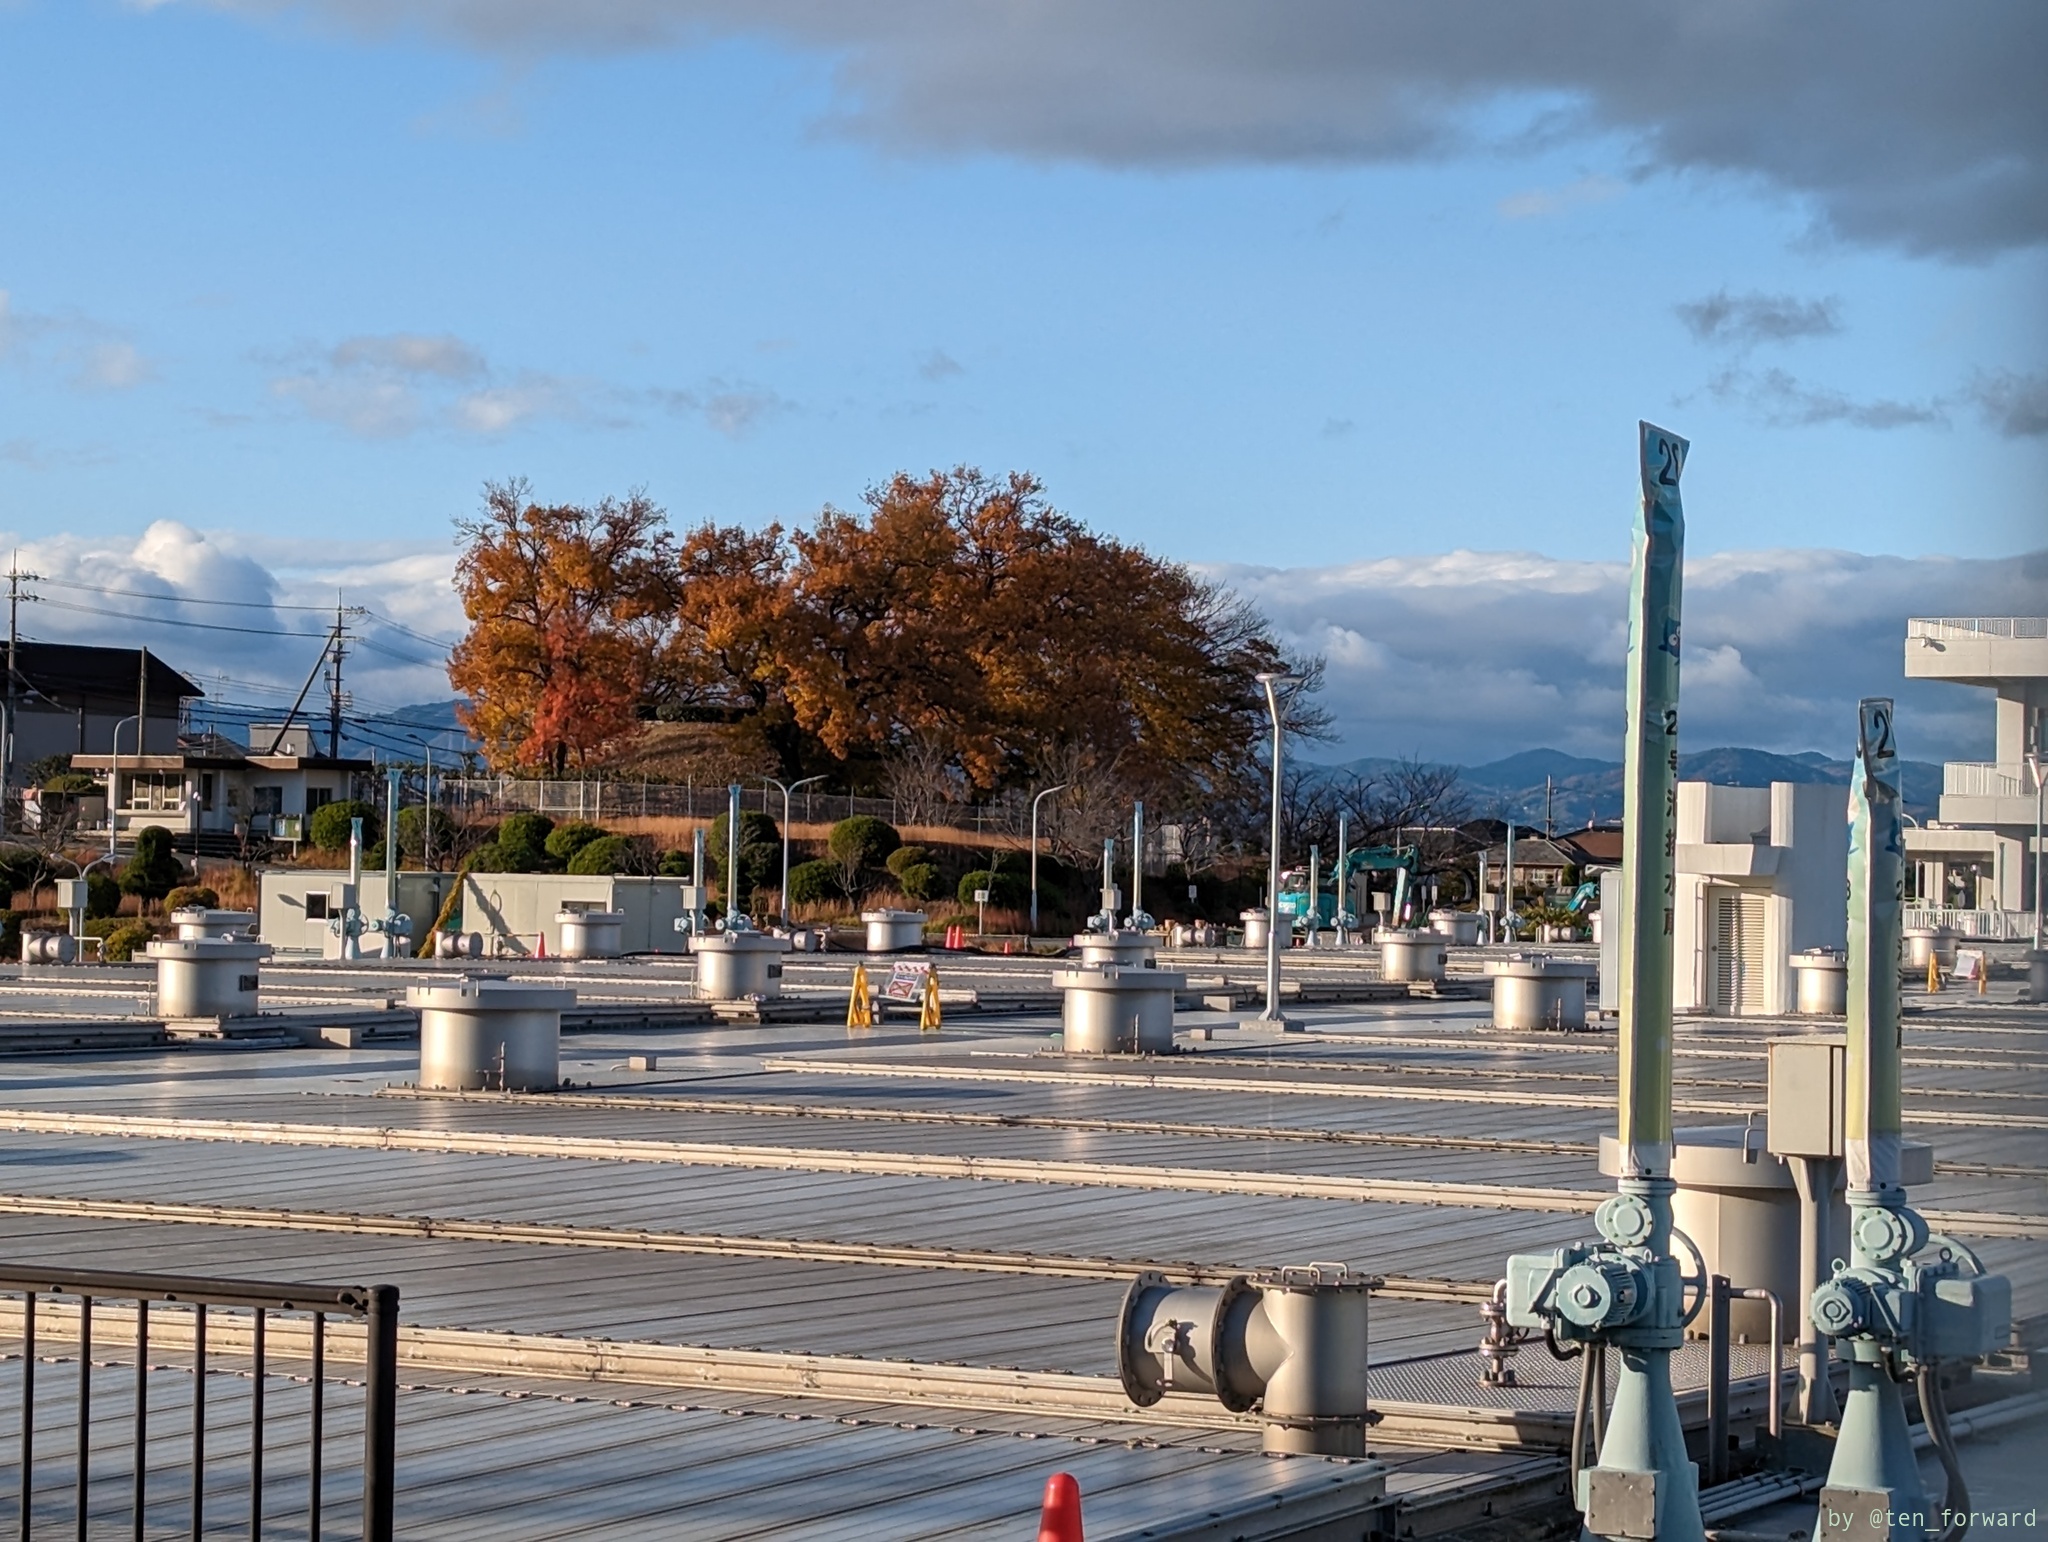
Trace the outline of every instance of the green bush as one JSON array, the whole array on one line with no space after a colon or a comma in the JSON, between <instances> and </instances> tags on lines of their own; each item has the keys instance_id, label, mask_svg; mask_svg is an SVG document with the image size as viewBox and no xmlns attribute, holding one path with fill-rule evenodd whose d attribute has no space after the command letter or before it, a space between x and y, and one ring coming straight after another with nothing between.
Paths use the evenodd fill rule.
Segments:
<instances>
[{"instance_id":1,"label":"green bush","mask_svg":"<svg viewBox=\"0 0 2048 1542\"><path fill-rule=\"evenodd\" d=\"M924 901L934 897L941 889L941 875L936 865L929 863L914 863L895 870L898 883L907 899L918 901Z\"/></svg>"},{"instance_id":2,"label":"green bush","mask_svg":"<svg viewBox=\"0 0 2048 1542\"><path fill-rule=\"evenodd\" d=\"M166 828L151 825L143 828L137 835L135 852L121 872L119 886L122 892L134 895L145 902L160 899L185 879L183 865L173 849L171 833Z\"/></svg>"},{"instance_id":3,"label":"green bush","mask_svg":"<svg viewBox=\"0 0 2048 1542\"><path fill-rule=\"evenodd\" d=\"M570 871L575 871L572 859L585 847L607 836L608 832L593 823L577 820L557 826L545 839L544 848L549 856L559 861L571 864Z\"/></svg>"},{"instance_id":4,"label":"green bush","mask_svg":"<svg viewBox=\"0 0 2048 1542\"><path fill-rule=\"evenodd\" d=\"M1028 884L1021 874L1001 871L991 874L988 870L978 869L963 876L956 890L957 903L968 906L975 905L975 891L986 889L990 891L989 904L999 908L1014 908L1028 902Z\"/></svg>"},{"instance_id":5,"label":"green bush","mask_svg":"<svg viewBox=\"0 0 2048 1542\"><path fill-rule=\"evenodd\" d=\"M400 857L404 860L421 861L427 855L424 836L431 830L433 852L444 858L453 848L457 834L455 822L441 809L433 809L430 823L427 808L415 805L400 809L397 824Z\"/></svg>"},{"instance_id":6,"label":"green bush","mask_svg":"<svg viewBox=\"0 0 2048 1542\"><path fill-rule=\"evenodd\" d=\"M503 850L496 842L492 841L479 846L468 855L463 864L465 870L480 873L502 873L516 870L508 865Z\"/></svg>"},{"instance_id":7,"label":"green bush","mask_svg":"<svg viewBox=\"0 0 2048 1542\"><path fill-rule=\"evenodd\" d=\"M122 898L122 885L116 877L103 869L96 869L86 874L87 894L86 914L89 918L100 919L111 918L118 914Z\"/></svg>"},{"instance_id":8,"label":"green bush","mask_svg":"<svg viewBox=\"0 0 2048 1542\"><path fill-rule=\"evenodd\" d=\"M828 838L828 850L831 857L843 869L867 869L881 866L901 845L900 835L889 823L875 816L854 816L834 824Z\"/></svg>"},{"instance_id":9,"label":"green bush","mask_svg":"<svg viewBox=\"0 0 2048 1542\"><path fill-rule=\"evenodd\" d=\"M201 885L180 885L164 896L164 908L169 911L185 908L218 908L220 903L217 892L212 888Z\"/></svg>"},{"instance_id":10,"label":"green bush","mask_svg":"<svg viewBox=\"0 0 2048 1542\"><path fill-rule=\"evenodd\" d=\"M928 848L917 845L901 845L888 854L884 865L891 874L900 878L905 868L920 865L931 865L934 859Z\"/></svg>"},{"instance_id":11,"label":"green bush","mask_svg":"<svg viewBox=\"0 0 2048 1542\"><path fill-rule=\"evenodd\" d=\"M837 869L833 863L821 860L811 860L792 866L789 877L789 892L786 898L789 905L814 905L829 902L838 896Z\"/></svg>"},{"instance_id":12,"label":"green bush","mask_svg":"<svg viewBox=\"0 0 2048 1542\"><path fill-rule=\"evenodd\" d=\"M102 957L109 962L129 962L154 936L153 930L145 921L129 920L106 934L102 946Z\"/></svg>"},{"instance_id":13,"label":"green bush","mask_svg":"<svg viewBox=\"0 0 2048 1542\"><path fill-rule=\"evenodd\" d=\"M642 843L631 837L616 835L605 835L581 845L568 863L567 870L572 875L605 875L641 871L646 864Z\"/></svg>"},{"instance_id":14,"label":"green bush","mask_svg":"<svg viewBox=\"0 0 2048 1542\"><path fill-rule=\"evenodd\" d=\"M764 812L742 812L740 833L744 864L746 848L757 846L772 846L776 848L778 865L781 832L775 820ZM728 848L728 817L722 813L712 824L707 840L708 851L715 862L723 864Z\"/></svg>"},{"instance_id":15,"label":"green bush","mask_svg":"<svg viewBox=\"0 0 2048 1542\"><path fill-rule=\"evenodd\" d=\"M508 872L528 872L545 870L548 866L546 843L554 828L553 821L539 813L519 813L507 817L499 824L494 840L498 849L500 865L490 870Z\"/></svg>"},{"instance_id":16,"label":"green bush","mask_svg":"<svg viewBox=\"0 0 2048 1542\"><path fill-rule=\"evenodd\" d=\"M47 778L42 784L43 790L48 793L79 795L96 792L102 787L98 779L89 773L77 771L64 771Z\"/></svg>"},{"instance_id":17,"label":"green bush","mask_svg":"<svg viewBox=\"0 0 2048 1542\"><path fill-rule=\"evenodd\" d=\"M363 841L366 846L379 837L382 829L373 804L359 800L339 800L324 804L314 811L307 823L307 839L318 849L324 851L346 850L350 843L353 819L361 818L363 822Z\"/></svg>"},{"instance_id":18,"label":"green bush","mask_svg":"<svg viewBox=\"0 0 2048 1542\"><path fill-rule=\"evenodd\" d=\"M660 876L687 879L692 876L693 862L691 851L676 848L661 851L657 864L657 872Z\"/></svg>"},{"instance_id":19,"label":"green bush","mask_svg":"<svg viewBox=\"0 0 2048 1542\"><path fill-rule=\"evenodd\" d=\"M0 911L0 958L19 960L21 954L21 916L12 910Z\"/></svg>"}]
</instances>

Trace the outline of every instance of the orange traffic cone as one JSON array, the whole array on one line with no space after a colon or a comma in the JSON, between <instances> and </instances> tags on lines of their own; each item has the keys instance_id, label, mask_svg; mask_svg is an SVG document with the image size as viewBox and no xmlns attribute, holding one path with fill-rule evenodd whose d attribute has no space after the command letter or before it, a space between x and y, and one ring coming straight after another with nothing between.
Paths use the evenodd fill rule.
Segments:
<instances>
[{"instance_id":1,"label":"orange traffic cone","mask_svg":"<svg viewBox=\"0 0 2048 1542\"><path fill-rule=\"evenodd\" d=\"M1077 1481L1068 1473L1055 1473L1048 1479L1043 1500L1038 1542L1083 1542L1081 1499Z\"/></svg>"},{"instance_id":2,"label":"orange traffic cone","mask_svg":"<svg viewBox=\"0 0 2048 1542\"><path fill-rule=\"evenodd\" d=\"M545 940L545 931L536 934L536 948L534 956L537 959L546 959Z\"/></svg>"}]
</instances>

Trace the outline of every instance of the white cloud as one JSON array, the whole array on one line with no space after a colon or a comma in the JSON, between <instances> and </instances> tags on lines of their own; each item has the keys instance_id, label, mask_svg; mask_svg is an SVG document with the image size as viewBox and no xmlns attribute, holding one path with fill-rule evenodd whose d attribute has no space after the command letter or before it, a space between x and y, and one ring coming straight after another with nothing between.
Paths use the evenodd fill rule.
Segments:
<instances>
[{"instance_id":1,"label":"white cloud","mask_svg":"<svg viewBox=\"0 0 2048 1542\"><path fill-rule=\"evenodd\" d=\"M1500 201L1496 208L1501 217L1513 221L1551 217L1567 213L1574 209L1608 201L1619 196L1624 190L1622 184L1608 177L1594 175L1581 178L1555 189L1537 188L1516 193Z\"/></svg>"},{"instance_id":2,"label":"white cloud","mask_svg":"<svg viewBox=\"0 0 2048 1542\"><path fill-rule=\"evenodd\" d=\"M699 416L706 425L727 438L740 438L770 418L793 409L794 404L771 389L749 383L717 379L698 389L667 389L649 393L652 400L675 415Z\"/></svg>"},{"instance_id":3,"label":"white cloud","mask_svg":"<svg viewBox=\"0 0 2048 1542\"><path fill-rule=\"evenodd\" d=\"M464 624L452 585L453 555L445 545L377 550L335 548L339 561L304 566L304 542L200 531L168 519L127 537L0 533L0 538L41 581L26 586L39 597L21 607L21 631L33 639L148 648L198 683L210 698L282 712L319 656L337 598L430 637L453 638ZM359 637L345 666L345 685L361 711L447 698L449 690L439 650L371 618L351 622Z\"/></svg>"},{"instance_id":4,"label":"white cloud","mask_svg":"<svg viewBox=\"0 0 2048 1542\"><path fill-rule=\"evenodd\" d=\"M580 418L586 415L582 389L558 377L530 371L501 378L478 348L453 335L396 333L350 337L271 380L271 393L311 416L364 438L399 438L431 425L489 437L543 418Z\"/></svg>"},{"instance_id":5,"label":"white cloud","mask_svg":"<svg viewBox=\"0 0 2048 1542\"><path fill-rule=\"evenodd\" d=\"M1256 602L1290 646L1328 658L1325 703L1335 714L1343 755L1416 753L1474 764L1537 745L1619 760L1628 573L1625 564L1565 561L1530 553L1456 552L1313 568L1213 567L1207 570ZM1914 614L2048 614L2048 551L2008 560L1885 557L1824 550L1778 550L1697 557L1686 566L1683 741L1688 749L1736 745L1788 752L1816 749L1841 756L1854 735L1854 701L1867 694L1898 697L1903 748L1914 759L1939 759L1988 753L1992 713L1984 692L1903 680L1904 621Z\"/></svg>"},{"instance_id":6,"label":"white cloud","mask_svg":"<svg viewBox=\"0 0 2048 1542\"><path fill-rule=\"evenodd\" d=\"M8 292L0 289L0 360L86 391L123 391L152 380L156 369L139 348L121 329L76 312L46 313L16 309Z\"/></svg>"}]
</instances>

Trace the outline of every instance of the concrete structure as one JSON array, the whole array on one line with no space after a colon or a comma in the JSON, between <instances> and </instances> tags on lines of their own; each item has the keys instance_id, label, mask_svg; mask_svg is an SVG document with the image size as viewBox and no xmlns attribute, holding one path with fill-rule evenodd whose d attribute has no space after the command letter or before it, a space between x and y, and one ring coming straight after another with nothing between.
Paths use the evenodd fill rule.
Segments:
<instances>
[{"instance_id":1,"label":"concrete structure","mask_svg":"<svg viewBox=\"0 0 2048 1542\"><path fill-rule=\"evenodd\" d=\"M338 941L327 923L341 912L348 870L272 867L259 872L258 935L280 953L336 956L334 946ZM458 878L453 872L400 871L397 875L397 908L412 920L410 935L416 947L426 936ZM357 896L360 910L372 919L384 917L390 905L383 871L364 871ZM360 940L367 953L382 949L383 937L372 933Z\"/></svg>"},{"instance_id":2,"label":"concrete structure","mask_svg":"<svg viewBox=\"0 0 2048 1542\"><path fill-rule=\"evenodd\" d=\"M1911 894L1907 926L1949 922L1967 935L2012 939L2031 935L2039 854L2036 835L2039 784L2027 758L2048 752L2048 617L1916 618L1907 621L1903 670L1908 679L1945 681L1992 691L1995 716L1995 758L1988 762L1946 762L1936 820L1904 831Z\"/></svg>"},{"instance_id":3,"label":"concrete structure","mask_svg":"<svg viewBox=\"0 0 2048 1542\"><path fill-rule=\"evenodd\" d=\"M1846 948L1846 914L1842 896L1848 851L1845 790L1835 785L1777 782L1766 788L1731 787L1683 781L1678 784L1673 994L1675 1010L1733 1015L1784 1015L1793 1011L1797 996L1790 956L1817 947Z\"/></svg>"},{"instance_id":4,"label":"concrete structure","mask_svg":"<svg viewBox=\"0 0 2048 1542\"><path fill-rule=\"evenodd\" d=\"M559 1085L559 1049L561 1014L577 998L572 990L513 983L497 976L466 975L408 989L407 999L420 1016L420 1087L450 1090L547 1091Z\"/></svg>"},{"instance_id":5,"label":"concrete structure","mask_svg":"<svg viewBox=\"0 0 2048 1542\"><path fill-rule=\"evenodd\" d=\"M487 952L495 956L532 956L538 936L547 932L550 952L556 947L553 917L567 908L622 912L620 947L627 954L647 952L681 954L687 951L689 935L676 929L676 921L690 914L686 892L690 887L682 878L599 875L472 873L464 879L459 928L483 934ZM375 915L375 889L365 873L366 911Z\"/></svg>"},{"instance_id":6,"label":"concrete structure","mask_svg":"<svg viewBox=\"0 0 2048 1542\"><path fill-rule=\"evenodd\" d=\"M1071 1053L1100 1054L1171 1054L1176 991L1185 987L1186 976L1149 967L1103 963L1055 972L1052 984L1062 992L1062 1048Z\"/></svg>"},{"instance_id":7,"label":"concrete structure","mask_svg":"<svg viewBox=\"0 0 2048 1542\"><path fill-rule=\"evenodd\" d=\"M860 913L865 930L865 946L868 953L884 953L915 950L924 946L924 927L927 919L925 913L885 909Z\"/></svg>"}]
</instances>

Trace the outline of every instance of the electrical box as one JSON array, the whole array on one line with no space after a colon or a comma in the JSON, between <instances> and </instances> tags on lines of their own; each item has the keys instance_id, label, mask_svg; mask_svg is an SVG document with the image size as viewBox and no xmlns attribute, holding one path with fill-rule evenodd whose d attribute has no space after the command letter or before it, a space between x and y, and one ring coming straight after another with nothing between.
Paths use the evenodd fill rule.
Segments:
<instances>
[{"instance_id":1,"label":"electrical box","mask_svg":"<svg viewBox=\"0 0 2048 1542\"><path fill-rule=\"evenodd\" d=\"M1827 1037L1773 1042L1769 1047L1767 1107L1767 1149L1772 1155L1826 1158L1844 1155L1844 1105L1846 1041Z\"/></svg>"},{"instance_id":2,"label":"electrical box","mask_svg":"<svg viewBox=\"0 0 2048 1542\"><path fill-rule=\"evenodd\" d=\"M84 910L88 901L88 884L84 878L56 879L54 886L56 894L56 908L61 911Z\"/></svg>"}]
</instances>

